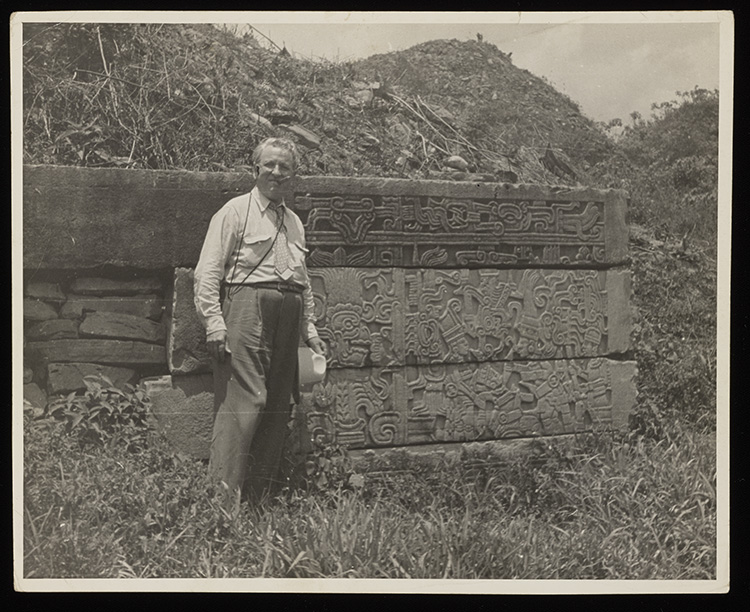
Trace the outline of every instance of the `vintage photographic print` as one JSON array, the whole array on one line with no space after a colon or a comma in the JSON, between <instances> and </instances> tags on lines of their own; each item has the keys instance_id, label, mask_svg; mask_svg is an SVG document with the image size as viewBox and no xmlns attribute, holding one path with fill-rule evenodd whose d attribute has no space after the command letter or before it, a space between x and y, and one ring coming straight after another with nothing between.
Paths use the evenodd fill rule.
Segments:
<instances>
[{"instance_id":1,"label":"vintage photographic print","mask_svg":"<svg viewBox=\"0 0 750 612\"><path fill-rule=\"evenodd\" d=\"M734 20L731 12L512 13L152 12L18 12L11 16L13 312L14 583L18 591L146 591L497 593L725 593L729 590L728 415L729 281Z\"/></svg>"}]
</instances>

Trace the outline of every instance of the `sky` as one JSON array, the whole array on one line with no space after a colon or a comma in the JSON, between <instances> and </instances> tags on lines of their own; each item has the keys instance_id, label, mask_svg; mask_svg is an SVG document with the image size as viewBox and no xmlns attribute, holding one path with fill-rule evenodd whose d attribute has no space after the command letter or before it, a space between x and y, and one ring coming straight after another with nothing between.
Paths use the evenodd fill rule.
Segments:
<instances>
[{"instance_id":1,"label":"sky","mask_svg":"<svg viewBox=\"0 0 750 612\"><path fill-rule=\"evenodd\" d=\"M606 121L618 117L626 122L633 111L649 117L652 104L677 99L676 92L689 90L697 86L708 89L719 89L719 25L718 21L691 23L654 21L643 23L591 23L591 14L571 15L555 14L557 23L498 23L508 19L509 14L492 13L472 22L458 23L455 15L441 14L440 23L378 23L350 18L347 22L327 23L285 23L265 22L263 18L246 21L260 32L293 53L314 59L318 57L333 61L355 60L375 54L405 49L428 40L441 39L476 40L478 33L505 53L512 53L513 64L545 79L580 105L582 112L593 120ZM704 18L702 14L691 14L692 20Z\"/></svg>"}]
</instances>

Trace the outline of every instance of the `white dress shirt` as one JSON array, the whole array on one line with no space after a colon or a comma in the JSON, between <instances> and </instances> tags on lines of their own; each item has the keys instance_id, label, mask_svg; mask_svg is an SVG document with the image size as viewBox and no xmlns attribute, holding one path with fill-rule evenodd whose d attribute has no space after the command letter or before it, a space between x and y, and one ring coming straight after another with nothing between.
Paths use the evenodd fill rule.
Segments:
<instances>
[{"instance_id":1,"label":"white dress shirt","mask_svg":"<svg viewBox=\"0 0 750 612\"><path fill-rule=\"evenodd\" d=\"M302 285L303 310L301 334L305 341L318 335L314 322L314 303L305 261L308 251L305 246L304 228L302 222L295 213L284 206L284 223L287 231L278 233L277 241L287 238L291 257L291 276L288 272L283 280L275 270L273 252L269 252L257 268L252 271L258 262L271 247L278 228L278 222L275 211L268 206L270 202L256 187L249 193L234 198L228 202L212 217L194 275L194 288L196 311L206 330L208 342L227 330L219 301L220 281L240 283L273 282L284 280Z\"/></svg>"}]
</instances>

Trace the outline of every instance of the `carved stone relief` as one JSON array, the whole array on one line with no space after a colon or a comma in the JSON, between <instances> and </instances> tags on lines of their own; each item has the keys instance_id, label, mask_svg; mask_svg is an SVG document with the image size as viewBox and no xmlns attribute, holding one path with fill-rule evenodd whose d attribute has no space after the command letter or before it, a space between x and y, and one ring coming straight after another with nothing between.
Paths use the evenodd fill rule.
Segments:
<instances>
[{"instance_id":1,"label":"carved stone relief","mask_svg":"<svg viewBox=\"0 0 750 612\"><path fill-rule=\"evenodd\" d=\"M427 196L373 195L342 196L326 194L306 194L295 197L296 207L305 225L308 244L311 250L309 265L317 266L488 267L529 263L536 264L592 265L608 262L605 244L605 207L603 201L587 201L472 199Z\"/></svg>"},{"instance_id":2,"label":"carved stone relief","mask_svg":"<svg viewBox=\"0 0 750 612\"><path fill-rule=\"evenodd\" d=\"M491 360L593 357L626 350L627 346L609 346L610 326L616 326L616 336L628 338L619 328L629 327L628 302L608 303L608 290L628 283L627 273L615 271L574 270L458 270L321 268L310 269L319 333L331 348L330 368L420 364L476 362Z\"/></svg>"},{"instance_id":3,"label":"carved stone relief","mask_svg":"<svg viewBox=\"0 0 750 612\"><path fill-rule=\"evenodd\" d=\"M354 448L360 448L565 434L589 430L597 426L610 427L616 422L619 426L632 405L635 364L597 358L588 360L568 360L509 362L489 362L476 365L435 365L427 367L381 368L330 371L326 381L316 384L303 400L308 429L317 440L330 440Z\"/></svg>"}]
</instances>

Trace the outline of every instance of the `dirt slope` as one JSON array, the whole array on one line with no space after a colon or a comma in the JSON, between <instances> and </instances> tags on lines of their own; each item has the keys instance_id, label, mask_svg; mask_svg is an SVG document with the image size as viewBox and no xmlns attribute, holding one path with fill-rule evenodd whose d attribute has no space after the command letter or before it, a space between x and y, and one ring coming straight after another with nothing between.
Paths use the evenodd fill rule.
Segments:
<instances>
[{"instance_id":1,"label":"dirt slope","mask_svg":"<svg viewBox=\"0 0 750 612\"><path fill-rule=\"evenodd\" d=\"M71 165L225 170L248 164L248 147L272 133L291 135L302 145L304 174L460 178L572 184L588 183L587 170L609 152L611 144L566 96L532 74L513 65L510 56L487 42L440 40L346 64L319 63L293 58L285 51L264 47L250 35L239 37L209 25L40 24L25 27L24 68L25 162Z\"/></svg>"}]
</instances>

